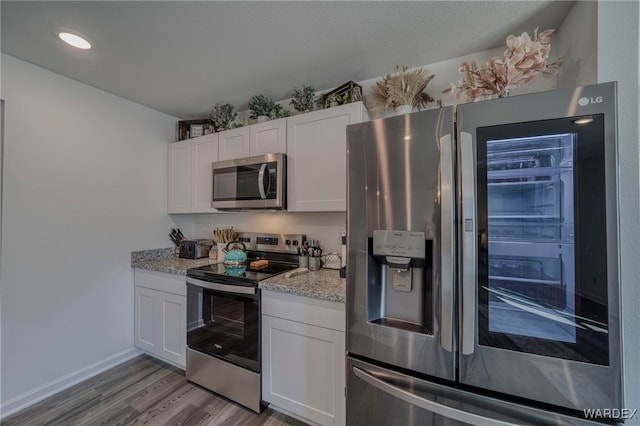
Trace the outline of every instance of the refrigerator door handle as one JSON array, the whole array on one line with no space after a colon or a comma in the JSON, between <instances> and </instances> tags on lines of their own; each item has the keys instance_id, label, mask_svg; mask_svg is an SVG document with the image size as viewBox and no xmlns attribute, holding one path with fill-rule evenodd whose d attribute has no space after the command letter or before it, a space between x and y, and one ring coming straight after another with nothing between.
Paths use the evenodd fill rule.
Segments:
<instances>
[{"instance_id":1,"label":"refrigerator door handle","mask_svg":"<svg viewBox=\"0 0 640 426\"><path fill-rule=\"evenodd\" d=\"M490 418L455 408L433 401L423 398L395 385L389 383L355 366L352 366L353 373L360 379L379 390L408 403L436 414L462 422L475 425L490 426L513 426L513 422L506 422Z\"/></svg>"},{"instance_id":2,"label":"refrigerator door handle","mask_svg":"<svg viewBox=\"0 0 640 426\"><path fill-rule=\"evenodd\" d=\"M462 306L461 333L461 354L466 355L473 354L475 347L475 326L476 292L477 253L476 206L476 173L475 166L476 162L474 152L472 134L460 131L461 165L461 193L462 215L462 289L461 302Z\"/></svg>"},{"instance_id":3,"label":"refrigerator door handle","mask_svg":"<svg viewBox=\"0 0 640 426\"><path fill-rule=\"evenodd\" d=\"M440 138L441 190L441 308L440 335L440 344L445 351L453 352L453 331L454 297L454 229L455 222L453 172L452 136L448 134Z\"/></svg>"}]
</instances>

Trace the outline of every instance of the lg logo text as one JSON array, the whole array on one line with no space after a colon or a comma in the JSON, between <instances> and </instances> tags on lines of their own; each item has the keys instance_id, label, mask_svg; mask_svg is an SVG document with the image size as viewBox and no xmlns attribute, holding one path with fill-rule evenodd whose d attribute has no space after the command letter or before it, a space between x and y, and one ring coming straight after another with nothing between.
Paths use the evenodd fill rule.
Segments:
<instances>
[{"instance_id":1,"label":"lg logo text","mask_svg":"<svg viewBox=\"0 0 640 426\"><path fill-rule=\"evenodd\" d=\"M599 96L595 97L583 97L578 100L578 104L581 106L585 106L591 104L597 104L602 103L604 99L603 98L602 96Z\"/></svg>"}]
</instances>

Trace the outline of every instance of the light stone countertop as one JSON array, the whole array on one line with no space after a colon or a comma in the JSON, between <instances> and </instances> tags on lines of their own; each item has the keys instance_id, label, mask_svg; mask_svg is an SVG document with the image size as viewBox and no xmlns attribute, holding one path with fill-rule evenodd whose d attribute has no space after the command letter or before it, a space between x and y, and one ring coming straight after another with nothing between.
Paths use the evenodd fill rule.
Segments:
<instances>
[{"instance_id":1,"label":"light stone countertop","mask_svg":"<svg viewBox=\"0 0 640 426\"><path fill-rule=\"evenodd\" d=\"M318 271L311 271L305 274L299 275L289 278L285 278L283 273L260 282L259 286L261 289L297 295L322 300L341 303L345 303L346 299L346 278L339 278L339 270L321 269Z\"/></svg>"},{"instance_id":2,"label":"light stone countertop","mask_svg":"<svg viewBox=\"0 0 640 426\"><path fill-rule=\"evenodd\" d=\"M338 270L320 269L319 271L315 271L289 278L284 278L284 273L260 282L259 287L266 290L297 295L322 300L341 303L345 303L346 297L346 279L340 278ZM193 260L174 257L174 248L166 248L131 252L131 266L135 268L184 276L189 268L197 267L218 262L207 258Z\"/></svg>"},{"instance_id":3,"label":"light stone countertop","mask_svg":"<svg viewBox=\"0 0 640 426\"><path fill-rule=\"evenodd\" d=\"M208 258L194 259L184 259L175 257L173 248L167 249L159 249L139 251L131 253L131 266L135 268L178 275L186 275L187 269L218 262Z\"/></svg>"}]
</instances>

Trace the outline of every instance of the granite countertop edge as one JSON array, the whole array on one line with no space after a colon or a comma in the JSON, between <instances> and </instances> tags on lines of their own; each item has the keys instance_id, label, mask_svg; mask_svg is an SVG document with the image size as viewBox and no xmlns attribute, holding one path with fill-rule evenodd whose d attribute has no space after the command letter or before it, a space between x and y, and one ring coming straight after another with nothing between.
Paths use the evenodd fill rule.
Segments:
<instances>
[{"instance_id":1,"label":"granite countertop edge","mask_svg":"<svg viewBox=\"0 0 640 426\"><path fill-rule=\"evenodd\" d=\"M163 248L157 249L137 251L131 252L131 267L146 270L185 276L188 269L205 265L217 262L208 258L194 259L184 259L175 257L175 252L174 248Z\"/></svg>"},{"instance_id":2,"label":"granite countertop edge","mask_svg":"<svg viewBox=\"0 0 640 426\"><path fill-rule=\"evenodd\" d=\"M320 269L322 270L309 272L305 274L299 275L289 278L285 278L283 273L260 282L259 286L261 289L290 294L316 299L344 304L346 300L346 279L340 278L338 270Z\"/></svg>"}]
</instances>

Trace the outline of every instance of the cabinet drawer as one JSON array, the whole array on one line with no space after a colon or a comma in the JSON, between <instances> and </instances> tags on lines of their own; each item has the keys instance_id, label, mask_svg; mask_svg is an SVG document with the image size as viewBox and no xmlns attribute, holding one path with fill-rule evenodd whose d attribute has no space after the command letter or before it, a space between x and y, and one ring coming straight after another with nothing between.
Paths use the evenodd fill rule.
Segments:
<instances>
[{"instance_id":1,"label":"cabinet drawer","mask_svg":"<svg viewBox=\"0 0 640 426\"><path fill-rule=\"evenodd\" d=\"M316 326L344 332L346 319L345 314L345 305L340 303L326 301L288 294L270 291L266 290L262 290L262 314L299 322Z\"/></svg>"},{"instance_id":2,"label":"cabinet drawer","mask_svg":"<svg viewBox=\"0 0 640 426\"><path fill-rule=\"evenodd\" d=\"M135 285L173 294L184 296L186 297L186 280L185 276L138 269L134 269L134 281Z\"/></svg>"}]
</instances>

